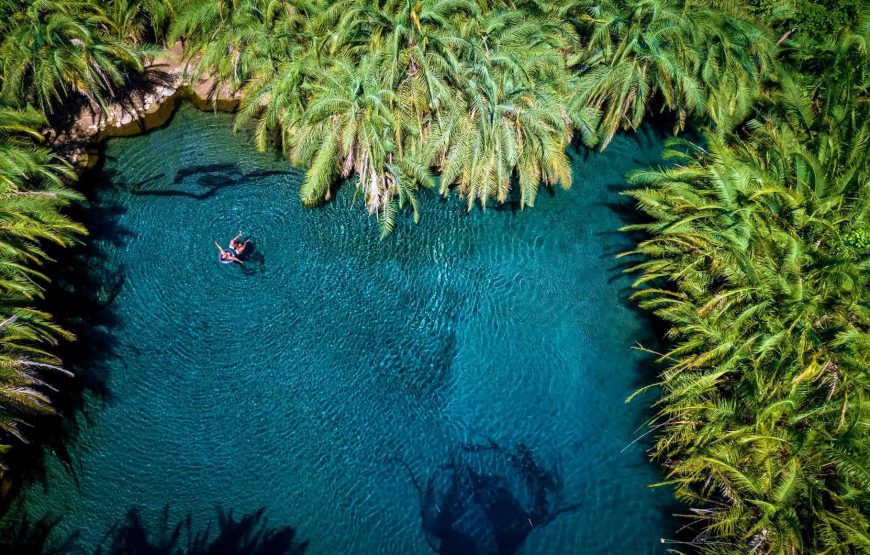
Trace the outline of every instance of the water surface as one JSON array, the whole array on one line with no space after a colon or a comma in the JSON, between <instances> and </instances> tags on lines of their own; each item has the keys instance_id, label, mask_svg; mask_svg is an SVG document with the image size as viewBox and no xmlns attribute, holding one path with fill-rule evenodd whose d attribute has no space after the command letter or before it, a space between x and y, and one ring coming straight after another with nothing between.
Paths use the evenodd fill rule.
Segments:
<instances>
[{"instance_id":1,"label":"water surface","mask_svg":"<svg viewBox=\"0 0 870 555\"><path fill-rule=\"evenodd\" d=\"M184 105L167 128L136 138L109 141L104 172L91 212L93 267L105 275L103 322L88 333L110 339L111 350L79 369L105 392L90 396L76 444L70 446L75 476L50 462L47 487L35 486L25 499L31 516L63 515L53 535L90 554L133 508L147 534L190 516L189 529L200 530L216 518L216 507L242 517L263 508L269 526L291 526L309 554L430 553L446 518L454 536L468 535L481 554L503 547L498 532L510 527L519 553L660 553L659 538L672 533L668 492L646 487L660 478L636 442L650 397L624 405L631 391L653 378L631 345L650 336L649 324L625 302L628 282L613 255L631 245L619 232L621 201L617 191L627 170L657 162L662 146L651 131L615 139L604 154L573 152L575 185L570 191L542 192L535 209L520 211L507 207L465 214L464 203L423 193L422 222L415 227L405 219L385 241L347 186L324 208L304 209L296 197L302 174L271 154L256 154L244 134L232 135L230 116L202 113ZM240 229L252 236L257 250L245 268L217 264L215 239L224 244Z\"/></svg>"}]
</instances>

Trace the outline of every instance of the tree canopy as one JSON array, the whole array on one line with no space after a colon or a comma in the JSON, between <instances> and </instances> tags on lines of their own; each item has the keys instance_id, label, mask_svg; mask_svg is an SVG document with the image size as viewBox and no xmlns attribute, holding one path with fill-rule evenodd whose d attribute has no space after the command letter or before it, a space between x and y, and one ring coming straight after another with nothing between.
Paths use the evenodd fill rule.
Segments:
<instances>
[{"instance_id":1,"label":"tree canopy","mask_svg":"<svg viewBox=\"0 0 870 555\"><path fill-rule=\"evenodd\" d=\"M867 392L870 363L870 203L868 63L870 13L862 0L747 0L734 4L715 0L337 0L106 0L0 0L0 334L0 449L27 439L22 427L30 414L52 412L44 373L63 371L44 346L68 335L35 307L44 285L45 244L71 245L85 231L63 215L63 207L79 198L68 186L75 174L40 142L45 120L76 97L101 110L158 49L181 42L192 71L241 96L235 129L250 132L258 149L276 148L306 172L298 195L306 206L327 202L342 184L353 187L386 236L400 224L404 207L418 220L421 189L461 197L469 210L505 201L531 208L541 187L570 187L573 181L566 151L571 143L604 150L615 134L638 129L653 113L665 113L677 135L691 126L699 140L673 139L662 166L632 173L626 194L635 201L642 222L625 228L644 237L630 253L639 303L669 325L661 367L652 457L664 467L665 479L688 508L689 547L707 553L870 553L868 514L870 471Z\"/></svg>"}]
</instances>

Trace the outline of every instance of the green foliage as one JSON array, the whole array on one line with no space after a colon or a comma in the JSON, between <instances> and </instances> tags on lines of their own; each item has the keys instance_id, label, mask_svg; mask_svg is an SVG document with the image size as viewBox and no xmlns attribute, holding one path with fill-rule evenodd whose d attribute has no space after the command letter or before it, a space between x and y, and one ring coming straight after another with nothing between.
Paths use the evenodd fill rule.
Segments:
<instances>
[{"instance_id":1,"label":"green foliage","mask_svg":"<svg viewBox=\"0 0 870 555\"><path fill-rule=\"evenodd\" d=\"M772 64L774 45L768 32L744 18L700 6L691 10L677 0L637 3L620 1L522 4L475 0L296 2L279 6L264 0L241 0L231 3L208 0L181 1L170 39L185 38L188 55L200 70L243 94L238 126L256 120L256 144L260 149L277 142L293 162L309 168L300 196L307 205L328 200L335 181L353 176L370 212L377 214L385 229L392 229L398 198L412 198L416 189L429 183L428 171L398 175L388 167L401 168L403 159L441 174L441 194L454 191L467 200L469 211L477 203L504 202L514 194L521 207L533 206L540 184L570 186L572 180L564 150L576 134L590 148L602 137L602 149L618 129L637 128L653 104L677 113L677 131L690 115L707 115L723 130L746 118Z\"/></svg>"},{"instance_id":2,"label":"green foliage","mask_svg":"<svg viewBox=\"0 0 870 555\"><path fill-rule=\"evenodd\" d=\"M292 3L277 11L271 3L251 0L228 6L220 2L192 0L181 5L172 36L185 38L190 58L198 60L198 67L244 93L237 125L256 120L256 144L263 149L274 140L294 163L308 167L300 194L305 205L329 200L336 180L353 177L369 211L377 215L384 231L394 228L397 208L409 206L418 218L416 190L433 185L432 170L442 173L441 192L447 195L451 188L467 199L470 210L478 200L484 208L491 198L504 203L513 187L519 186L520 206L533 205L540 182L570 186L571 178L565 150L576 130L590 146L596 139L597 112L577 101L578 78L571 73L564 53L576 47L577 37L558 20L541 11L529 13L499 2L491 5L473 1L387 2L373 4L359 1Z\"/></svg>"},{"instance_id":3,"label":"green foliage","mask_svg":"<svg viewBox=\"0 0 870 555\"><path fill-rule=\"evenodd\" d=\"M690 504L697 548L707 553L867 553L870 500L870 405L866 402L870 380L870 251L868 247L870 165L866 146L870 134L865 26L844 32L839 41L816 46L821 56L833 50L832 63L820 75L794 74L804 87L789 79L769 91L744 135L706 135L706 147L674 142L665 156L678 162L673 168L640 171L632 175L630 193L651 221L627 228L650 234L631 254L642 256L633 270L640 273L635 298L669 324L670 349L660 360L667 365L660 382L663 393L655 421L659 434L652 453L666 469L667 479L682 500Z\"/></svg>"},{"instance_id":4,"label":"green foliage","mask_svg":"<svg viewBox=\"0 0 870 555\"><path fill-rule=\"evenodd\" d=\"M870 251L870 228L863 227L853 229L844 235L844 244L850 248L863 253Z\"/></svg>"},{"instance_id":5,"label":"green foliage","mask_svg":"<svg viewBox=\"0 0 870 555\"><path fill-rule=\"evenodd\" d=\"M165 37L168 30L168 26L174 14L174 8L171 0L113 0L104 4L107 14L111 20L115 31L118 36L126 41L136 44L151 42L159 42Z\"/></svg>"},{"instance_id":6,"label":"green foliage","mask_svg":"<svg viewBox=\"0 0 870 555\"><path fill-rule=\"evenodd\" d=\"M65 186L63 181L73 176L69 167L55 158L47 149L37 146L40 136L35 129L44 124L43 115L33 110L20 111L0 106L0 290L2 294L0 305L0 453L4 452L11 442L27 440L23 426L31 414L52 412L43 376L45 372L65 372L54 357L43 351L40 346L69 335L52 323L49 314L28 307L36 297L41 296L46 277L36 268L48 259L42 247L47 241L67 246L85 230L59 213L59 209L80 197ZM0 457L0 477L5 468Z\"/></svg>"},{"instance_id":7,"label":"green foliage","mask_svg":"<svg viewBox=\"0 0 870 555\"><path fill-rule=\"evenodd\" d=\"M5 104L21 107L34 102L43 112L50 113L72 94L82 94L99 106L105 106L105 95L111 93L112 88L122 86L129 70L142 71L141 51L122 40L114 23L98 3L79 0L60 1L46 0L27 1L21 0L7 0L0 4L0 96Z\"/></svg>"},{"instance_id":8,"label":"green foliage","mask_svg":"<svg viewBox=\"0 0 870 555\"><path fill-rule=\"evenodd\" d=\"M833 35L839 34L842 30L854 24L863 8L863 0L743 0L747 10L765 21L775 20L778 29L783 30L793 29L798 36L814 42L827 40Z\"/></svg>"},{"instance_id":9,"label":"green foliage","mask_svg":"<svg viewBox=\"0 0 870 555\"><path fill-rule=\"evenodd\" d=\"M572 139L604 149L617 131L637 129L654 110L672 114L675 134L691 123L704 131L705 147L675 140L666 154L676 165L634 173L630 193L649 221L627 228L648 234L633 252L639 303L669 324L653 452L678 496L690 506L695 548L708 553L869 552L868 499L870 484L867 389L870 354L870 240L868 52L870 21L862 0L750 0L738 4L716 0L570 0L566 2L487 0L181 0L111 1L0 0L0 309L0 453L27 436L21 432L29 414L52 412L41 372L62 371L42 346L66 335L45 314L27 307L42 293L45 241L68 245L83 231L59 212L77 196L64 186L72 171L38 144L43 116L78 94L99 110L153 49L147 44L184 42L186 56L196 73L242 94L236 129L251 126L258 149L276 147L306 171L299 197L308 206L329 200L340 181L350 181L387 236L396 226L399 211L406 208L419 220L418 190L438 186L441 195L458 194L469 208L512 200L533 207L540 185L570 187L571 173L565 151Z\"/></svg>"}]
</instances>

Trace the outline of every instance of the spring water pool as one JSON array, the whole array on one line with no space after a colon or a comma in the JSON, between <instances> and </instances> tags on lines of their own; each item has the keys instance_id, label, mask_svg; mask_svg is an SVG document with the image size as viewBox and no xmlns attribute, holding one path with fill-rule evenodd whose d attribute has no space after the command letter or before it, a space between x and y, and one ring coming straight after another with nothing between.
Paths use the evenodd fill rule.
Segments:
<instances>
[{"instance_id":1,"label":"spring water pool","mask_svg":"<svg viewBox=\"0 0 870 555\"><path fill-rule=\"evenodd\" d=\"M230 116L181 107L168 127L137 138L111 140L91 208L90 269L105 277L101 320L79 338L82 344L106 342L98 357L84 358L77 369L103 390L89 395L76 440L69 448L73 472L50 460L46 480L25 492L25 508L30 517L62 516L52 535L72 553L125 552L107 538L133 521L146 538L128 534L124 541L167 547L176 521L189 531L224 530L228 512L258 522L270 543L258 553L282 552L275 531L295 530L294 544L309 554L431 553L433 546L449 553L661 553L659 538L673 533L670 493L646 487L660 478L638 442L650 397L625 405L624 398L654 375L631 345L650 338L649 324L626 302L628 281L614 255L631 245L617 230L625 203L617 193L626 171L658 161L661 140L651 131L616 138L603 154L573 152L575 184L571 191L541 192L536 208L522 212L507 207L465 214L463 203L423 192L422 222L415 227L405 219L386 241L346 186L326 207L302 208L296 195L302 174L271 154L257 154L244 134L232 135ZM214 240L225 244L240 229L250 234L257 247L247 267L219 265ZM229 542L209 553L255 551Z\"/></svg>"}]
</instances>

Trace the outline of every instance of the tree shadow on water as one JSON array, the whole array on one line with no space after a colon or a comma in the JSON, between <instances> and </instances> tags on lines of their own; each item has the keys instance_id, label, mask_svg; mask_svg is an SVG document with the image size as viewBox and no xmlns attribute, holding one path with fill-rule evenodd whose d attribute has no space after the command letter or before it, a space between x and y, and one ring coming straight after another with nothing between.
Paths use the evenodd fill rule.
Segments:
<instances>
[{"instance_id":1,"label":"tree shadow on water","mask_svg":"<svg viewBox=\"0 0 870 555\"><path fill-rule=\"evenodd\" d=\"M644 231L616 229L599 233L602 244L611 245L602 255L614 261L609 266L608 283L617 287L619 302L629 309L642 324L640 334L630 340L635 343L658 352L662 346L669 326L649 311L641 308L638 304L640 300L631 296L639 290L632 283L641 275L637 272L627 273L643 259L636 255L627 255L616 260L617 256L624 254L633 249L641 242L651 237ZM613 194L613 200L602 203L604 209L610 211L618 217L621 226L628 226L650 222L649 218L635 208L635 202L632 198L619 194L632 188L626 184L612 184L607 187ZM637 365L642 366L635 374L640 379L634 384L638 387L645 386L655 380L656 374L661 368L654 362L652 354L647 353ZM654 285L648 282L646 286Z\"/></svg>"},{"instance_id":2,"label":"tree shadow on water","mask_svg":"<svg viewBox=\"0 0 870 555\"><path fill-rule=\"evenodd\" d=\"M156 174L136 183L130 184L128 189L131 194L139 196L172 197L185 197L197 200L205 200L212 197L222 190L226 188L249 183L254 180L277 175L291 175L293 172L276 170L260 170L243 173L237 163L217 163L188 166L177 170L171 181L174 188L164 188L160 186L160 181L166 177L164 173ZM195 188L191 190L178 187L179 185L192 186Z\"/></svg>"},{"instance_id":3,"label":"tree shadow on water","mask_svg":"<svg viewBox=\"0 0 870 555\"><path fill-rule=\"evenodd\" d=\"M242 273L247 276L250 276L266 272L266 259L262 252L259 250L255 241L249 238L247 246L243 254L238 257L244 262L240 267Z\"/></svg>"},{"instance_id":4,"label":"tree shadow on water","mask_svg":"<svg viewBox=\"0 0 870 555\"><path fill-rule=\"evenodd\" d=\"M84 224L89 233L78 248L59 250L54 257L56 261L51 273L53 281L47 292L45 304L61 325L76 335L75 341L63 344L58 351L65 365L76 373L83 382L84 388L105 400L110 400L108 365L116 356L115 330L121 325L114 308L114 302L123 289L126 278L126 271L121 261L109 253L125 248L134 233L120 223L127 210L115 197L97 196L99 188L117 188L119 184L111 172L103 173L99 167L82 176L79 188L86 198L85 202L72 208L70 212L72 218Z\"/></svg>"},{"instance_id":5,"label":"tree shadow on water","mask_svg":"<svg viewBox=\"0 0 870 555\"><path fill-rule=\"evenodd\" d=\"M125 269L108 254L109 248L123 247L133 234L119 223L126 209L116 202L96 199L96 188L106 183L96 170L82 176L79 187L86 200L65 210L66 215L86 226L90 234L80 239L80 244L70 248L49 245L46 249L53 262L44 270L53 280L47 284L44 299L40 300L39 308L47 311L61 327L75 335L75 341L61 341L50 349L75 376L71 377L59 373L45 375L46 386L52 389L52 404L59 416L51 415L34 417L30 443L16 447L8 456L8 465L16 474L8 474L14 489L31 482L41 482L46 487L45 455L48 450L60 460L75 479L75 468L67 448L76 438L81 415L86 420L90 417L85 409L87 396L110 402L109 377L110 362L117 357L116 327L121 326L113 304L125 285ZM8 505L14 497L14 490L3 499ZM0 515L7 509L5 505L0 507Z\"/></svg>"},{"instance_id":6,"label":"tree shadow on water","mask_svg":"<svg viewBox=\"0 0 870 555\"><path fill-rule=\"evenodd\" d=\"M178 170L172 180L173 188L165 188L160 185L166 176L162 173L154 175L136 183L132 183L127 188L132 195L162 197L186 197L197 200L205 200L212 197L224 188L239 184L243 177L236 163L224 163L189 166ZM178 188L179 185L193 186L192 190Z\"/></svg>"},{"instance_id":7,"label":"tree shadow on water","mask_svg":"<svg viewBox=\"0 0 870 555\"><path fill-rule=\"evenodd\" d=\"M640 324L639 328L633 336L625 337L625 354L632 350L631 356L623 356L624 364L632 366L630 374L632 378L628 384L634 392L657 382L660 374L666 366L658 354L667 351L667 335L670 325L639 305L641 299L631 297L642 287L655 287L662 283L648 282L639 288L633 287L633 282L641 275L637 272L627 273L644 259L638 255L626 255L609 265L608 283L618 288L618 301L629 310ZM630 443L626 439L626 448L634 443L646 450L656 439L650 424L655 421L658 410L653 404L660 391L654 388L632 399L636 428ZM612 194L612 199L602 203L602 208L616 215L621 227L651 222L650 218L636 209L634 198L619 194L633 188L624 182L606 186ZM641 230L627 230L615 229L598 233L602 244L611 246L605 249L603 256L612 259L633 249L641 242L650 238L649 234ZM664 511L668 514L680 514L686 509L671 496L665 503Z\"/></svg>"},{"instance_id":8,"label":"tree shadow on water","mask_svg":"<svg viewBox=\"0 0 870 555\"><path fill-rule=\"evenodd\" d=\"M435 469L430 475L424 488L417 480L408 466L400 460L410 474L420 499L422 526L428 543L435 552L444 555L511 555L516 553L533 530L551 522L561 514L579 509L579 503L563 504L561 499L564 486L560 473L555 469L546 469L538 464L529 450L521 443L513 449L504 449L489 439L487 444L463 444L451 456L449 461Z\"/></svg>"},{"instance_id":9,"label":"tree shadow on water","mask_svg":"<svg viewBox=\"0 0 870 555\"><path fill-rule=\"evenodd\" d=\"M75 532L63 538L52 537L60 519L47 518L32 522L26 518L16 522L8 521L0 527L0 552L21 555L303 555L309 542L299 540L294 528L287 526L270 526L263 508L236 519L232 511L216 510L216 520L209 522L202 530L194 531L191 514L173 523L170 518L169 506L165 506L158 522L149 529L138 508L130 508L125 517L107 530L97 546L90 550L80 546L80 534Z\"/></svg>"}]
</instances>

